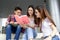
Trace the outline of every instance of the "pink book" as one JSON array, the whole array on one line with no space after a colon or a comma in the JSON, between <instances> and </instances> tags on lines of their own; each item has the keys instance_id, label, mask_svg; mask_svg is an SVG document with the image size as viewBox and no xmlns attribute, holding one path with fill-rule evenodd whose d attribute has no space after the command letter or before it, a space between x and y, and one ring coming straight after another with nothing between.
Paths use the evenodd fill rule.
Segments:
<instances>
[{"instance_id":1,"label":"pink book","mask_svg":"<svg viewBox=\"0 0 60 40\"><path fill-rule=\"evenodd\" d=\"M28 19L27 15L23 15L21 16L15 15L15 18L19 25L20 24L28 24L29 22L29 17Z\"/></svg>"}]
</instances>

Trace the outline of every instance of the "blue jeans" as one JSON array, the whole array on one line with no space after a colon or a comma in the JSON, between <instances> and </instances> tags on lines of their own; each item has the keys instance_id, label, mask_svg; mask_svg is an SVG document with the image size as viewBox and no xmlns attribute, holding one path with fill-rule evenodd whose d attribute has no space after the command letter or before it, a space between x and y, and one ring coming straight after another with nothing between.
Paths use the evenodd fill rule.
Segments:
<instances>
[{"instance_id":1,"label":"blue jeans","mask_svg":"<svg viewBox=\"0 0 60 40\"><path fill-rule=\"evenodd\" d=\"M37 35L36 31L34 31L36 30L29 27L27 28L26 28L25 32L24 32L22 40L30 40L28 39L33 38L34 39Z\"/></svg>"},{"instance_id":2,"label":"blue jeans","mask_svg":"<svg viewBox=\"0 0 60 40\"><path fill-rule=\"evenodd\" d=\"M55 36L51 39L54 40L60 40L58 36Z\"/></svg>"},{"instance_id":3,"label":"blue jeans","mask_svg":"<svg viewBox=\"0 0 60 40\"><path fill-rule=\"evenodd\" d=\"M58 36L54 35L56 36L52 37L52 40L60 40ZM44 39L48 37L47 35L45 38L44 36Z\"/></svg>"},{"instance_id":4,"label":"blue jeans","mask_svg":"<svg viewBox=\"0 0 60 40\"><path fill-rule=\"evenodd\" d=\"M15 29L16 33L15 31L16 34L14 39L17 40L18 40L21 32L21 26L19 25L18 24L14 30L14 28L11 24L8 24L6 28L6 40L11 40L11 36L12 30L11 29L13 29L13 33ZM13 27L13 28L12 28L12 27Z\"/></svg>"}]
</instances>

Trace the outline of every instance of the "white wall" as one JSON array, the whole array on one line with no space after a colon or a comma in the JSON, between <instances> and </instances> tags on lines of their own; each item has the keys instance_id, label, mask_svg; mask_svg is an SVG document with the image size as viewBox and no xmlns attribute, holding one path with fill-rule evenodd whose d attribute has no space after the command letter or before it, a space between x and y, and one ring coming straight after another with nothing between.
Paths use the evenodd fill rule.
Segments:
<instances>
[{"instance_id":1,"label":"white wall","mask_svg":"<svg viewBox=\"0 0 60 40\"><path fill-rule=\"evenodd\" d=\"M51 15L56 25L59 32L60 32L60 23L59 12L58 1L59 0L49 0L50 5L49 3L50 7L50 9Z\"/></svg>"}]
</instances>

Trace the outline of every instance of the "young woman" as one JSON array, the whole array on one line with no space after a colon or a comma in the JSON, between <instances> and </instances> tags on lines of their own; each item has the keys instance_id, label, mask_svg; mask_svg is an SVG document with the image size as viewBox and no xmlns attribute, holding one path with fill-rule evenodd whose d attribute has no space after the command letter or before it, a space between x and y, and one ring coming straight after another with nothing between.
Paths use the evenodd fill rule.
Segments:
<instances>
[{"instance_id":1,"label":"young woman","mask_svg":"<svg viewBox=\"0 0 60 40\"><path fill-rule=\"evenodd\" d=\"M27 11L27 15L29 19L30 22L27 27L23 36L23 40L33 40L36 36L35 26L34 21L35 11L33 6L31 5L29 5Z\"/></svg>"},{"instance_id":2,"label":"young woman","mask_svg":"<svg viewBox=\"0 0 60 40\"><path fill-rule=\"evenodd\" d=\"M41 30L43 34L44 40L59 40L58 36L56 34L57 31L56 26L52 19L48 13L47 9L45 8L42 9L42 10L38 7L36 7L35 10L35 14L38 19L39 17L40 23L37 23L41 25L39 25Z\"/></svg>"}]
</instances>

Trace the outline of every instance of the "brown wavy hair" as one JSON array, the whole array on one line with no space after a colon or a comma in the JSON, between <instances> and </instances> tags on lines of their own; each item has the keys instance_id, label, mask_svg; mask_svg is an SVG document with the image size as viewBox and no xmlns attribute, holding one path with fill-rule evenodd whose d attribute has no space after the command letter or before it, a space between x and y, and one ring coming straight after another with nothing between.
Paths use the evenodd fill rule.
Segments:
<instances>
[{"instance_id":1,"label":"brown wavy hair","mask_svg":"<svg viewBox=\"0 0 60 40\"><path fill-rule=\"evenodd\" d=\"M41 31L42 23L42 19L45 19L47 17L50 21L53 25L54 23L55 28L56 26L53 20L52 19L52 18L49 14L49 13L45 7L42 8L38 7L34 8L39 11L37 12L40 12L40 14L42 18L36 18L35 22L39 25L38 26L40 25L40 29Z\"/></svg>"}]
</instances>

